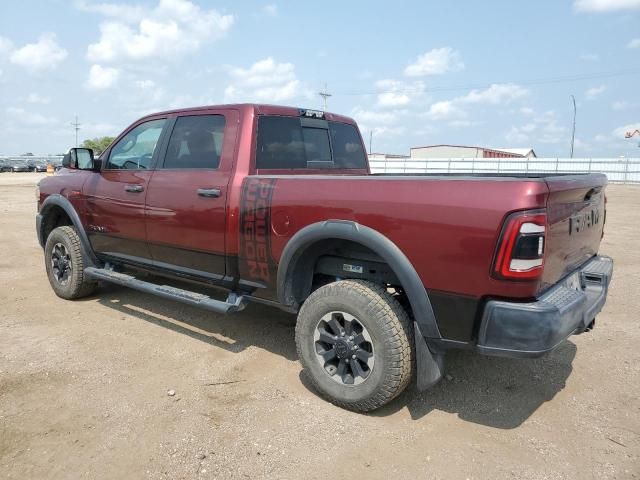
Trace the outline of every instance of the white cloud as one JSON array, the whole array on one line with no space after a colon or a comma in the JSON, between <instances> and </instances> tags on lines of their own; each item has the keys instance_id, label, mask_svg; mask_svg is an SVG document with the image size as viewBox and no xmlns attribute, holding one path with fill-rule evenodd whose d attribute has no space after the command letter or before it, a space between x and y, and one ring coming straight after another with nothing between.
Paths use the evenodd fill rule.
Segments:
<instances>
[{"instance_id":1,"label":"white cloud","mask_svg":"<svg viewBox=\"0 0 640 480\"><path fill-rule=\"evenodd\" d=\"M139 5L132 6L132 5L110 3L106 2L97 2L82 0L76 0L75 4L78 9L88 12L97 13L104 16L118 18L123 21L134 22L138 21L145 16L145 11L143 7Z\"/></svg>"},{"instance_id":2,"label":"white cloud","mask_svg":"<svg viewBox=\"0 0 640 480\"><path fill-rule=\"evenodd\" d=\"M452 120L447 123L448 126L454 128L467 128L479 125L481 124L480 122L468 120Z\"/></svg>"},{"instance_id":3,"label":"white cloud","mask_svg":"<svg viewBox=\"0 0 640 480\"><path fill-rule=\"evenodd\" d=\"M589 88L585 93L585 95L587 99L592 100L596 98L601 94L607 89L606 85L600 85L600 86Z\"/></svg>"},{"instance_id":4,"label":"white cloud","mask_svg":"<svg viewBox=\"0 0 640 480\"><path fill-rule=\"evenodd\" d=\"M513 126L505 136L505 138L508 143L513 145L518 144L522 144L529 141L529 136L525 133L518 127Z\"/></svg>"},{"instance_id":5,"label":"white cloud","mask_svg":"<svg viewBox=\"0 0 640 480\"><path fill-rule=\"evenodd\" d=\"M95 64L90 67L89 76L87 82L87 86L89 89L98 90L111 88L117 83L120 73L118 69L109 67L104 67L98 64Z\"/></svg>"},{"instance_id":6,"label":"white cloud","mask_svg":"<svg viewBox=\"0 0 640 480\"><path fill-rule=\"evenodd\" d=\"M523 107L519 109L519 111L522 115L529 116L533 115L535 112L533 108L527 107Z\"/></svg>"},{"instance_id":7,"label":"white cloud","mask_svg":"<svg viewBox=\"0 0 640 480\"><path fill-rule=\"evenodd\" d=\"M22 47L15 50L11 53L10 61L15 64L23 67L32 72L36 72L54 68L67 57L67 51L58 44L56 40L56 35L52 33L43 33L36 43L27 44Z\"/></svg>"},{"instance_id":8,"label":"white cloud","mask_svg":"<svg viewBox=\"0 0 640 480\"><path fill-rule=\"evenodd\" d=\"M415 103L416 98L423 95L425 87L423 82L420 81L408 83L390 79L376 81L376 88L382 91L377 96L377 105L381 107L398 107L407 105L410 103Z\"/></svg>"},{"instance_id":9,"label":"white cloud","mask_svg":"<svg viewBox=\"0 0 640 480\"><path fill-rule=\"evenodd\" d=\"M512 101L525 96L530 92L526 89L516 84L509 83L505 84L493 84L485 90L473 90L458 100L464 103L471 103L492 104L494 105L510 103Z\"/></svg>"},{"instance_id":10,"label":"white cloud","mask_svg":"<svg viewBox=\"0 0 640 480\"><path fill-rule=\"evenodd\" d=\"M448 101L439 101L432 104L428 110L425 115L426 116L432 119L446 119L456 117L465 116L465 112L457 106L456 99Z\"/></svg>"},{"instance_id":11,"label":"white cloud","mask_svg":"<svg viewBox=\"0 0 640 480\"><path fill-rule=\"evenodd\" d=\"M359 107L356 107L351 114L356 120L359 123L381 125L391 125L397 122L399 117L398 112L382 112L370 110L366 110Z\"/></svg>"},{"instance_id":12,"label":"white cloud","mask_svg":"<svg viewBox=\"0 0 640 480\"><path fill-rule=\"evenodd\" d=\"M49 104L50 102L50 98L48 97L44 97L40 95L37 93L30 93L25 99L27 103L36 104Z\"/></svg>"},{"instance_id":13,"label":"white cloud","mask_svg":"<svg viewBox=\"0 0 640 480\"><path fill-rule=\"evenodd\" d=\"M428 52L418 56L416 60L405 68L404 73L407 76L417 77L418 76L438 75L450 72L461 71L464 67L464 63L461 61L459 52L454 50L450 47L442 47L444 48L433 49Z\"/></svg>"},{"instance_id":14,"label":"white cloud","mask_svg":"<svg viewBox=\"0 0 640 480\"><path fill-rule=\"evenodd\" d=\"M1 57L8 54L13 48L13 43L7 38L0 36L0 57Z\"/></svg>"},{"instance_id":15,"label":"white cloud","mask_svg":"<svg viewBox=\"0 0 640 480\"><path fill-rule=\"evenodd\" d=\"M30 112L18 107L7 107L5 110L6 115L11 121L24 126L37 127L51 125L57 123L56 119L37 113Z\"/></svg>"},{"instance_id":16,"label":"white cloud","mask_svg":"<svg viewBox=\"0 0 640 480\"><path fill-rule=\"evenodd\" d=\"M297 78L294 65L290 63L277 63L271 56L255 63L248 68L231 66L227 69L233 81L224 91L225 101L235 101L282 102L301 97L309 98L311 95L309 91L305 89Z\"/></svg>"},{"instance_id":17,"label":"white cloud","mask_svg":"<svg viewBox=\"0 0 640 480\"><path fill-rule=\"evenodd\" d=\"M146 79L144 80L138 80L135 82L136 86L142 89L145 89L154 88L156 84L153 80Z\"/></svg>"},{"instance_id":18,"label":"white cloud","mask_svg":"<svg viewBox=\"0 0 640 480\"><path fill-rule=\"evenodd\" d=\"M278 14L278 10L277 5L273 4L269 4L265 6L264 6L262 10L267 15L272 17L276 17Z\"/></svg>"},{"instance_id":19,"label":"white cloud","mask_svg":"<svg viewBox=\"0 0 640 480\"><path fill-rule=\"evenodd\" d=\"M627 48L640 48L640 38L634 38L627 44Z\"/></svg>"},{"instance_id":20,"label":"white cloud","mask_svg":"<svg viewBox=\"0 0 640 480\"><path fill-rule=\"evenodd\" d=\"M577 11L584 12L605 12L627 10L640 9L640 0L574 0L574 7Z\"/></svg>"},{"instance_id":21,"label":"white cloud","mask_svg":"<svg viewBox=\"0 0 640 480\"><path fill-rule=\"evenodd\" d=\"M615 111L621 111L628 110L634 108L640 108L640 102L632 102L624 100L619 100L621 101L616 101L612 103L611 108Z\"/></svg>"},{"instance_id":22,"label":"white cloud","mask_svg":"<svg viewBox=\"0 0 640 480\"><path fill-rule=\"evenodd\" d=\"M130 7L113 4L90 4L94 10L108 17L115 17L116 19L103 22L100 26L101 35L99 41L88 46L87 56L91 62L113 62L125 60L141 60L155 58L165 59L198 50L203 43L223 37L232 26L234 19L233 15L221 15L215 10L204 10L187 0L160 0L157 6L142 16L136 12L131 18L126 15Z\"/></svg>"}]
</instances>

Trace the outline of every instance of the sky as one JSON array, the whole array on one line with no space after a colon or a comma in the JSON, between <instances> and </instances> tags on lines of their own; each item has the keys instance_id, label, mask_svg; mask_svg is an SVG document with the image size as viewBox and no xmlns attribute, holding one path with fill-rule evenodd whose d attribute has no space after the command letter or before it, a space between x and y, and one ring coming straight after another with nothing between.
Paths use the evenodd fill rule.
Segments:
<instances>
[{"instance_id":1,"label":"sky","mask_svg":"<svg viewBox=\"0 0 640 480\"><path fill-rule=\"evenodd\" d=\"M106 135L115 136L142 115L168 109L211 104L253 102L322 108L319 91L329 91L327 110L356 118L366 143L374 152L406 154L413 145L452 144L494 147L532 147L540 157L568 157L573 119L572 94L577 102L575 157L640 157L639 138L625 140L624 133L640 127L640 0L436 1L276 1L146 0L119 2L83 0L23 0L0 4L0 154L59 154L75 144L74 117L78 115L80 140Z\"/></svg>"}]
</instances>

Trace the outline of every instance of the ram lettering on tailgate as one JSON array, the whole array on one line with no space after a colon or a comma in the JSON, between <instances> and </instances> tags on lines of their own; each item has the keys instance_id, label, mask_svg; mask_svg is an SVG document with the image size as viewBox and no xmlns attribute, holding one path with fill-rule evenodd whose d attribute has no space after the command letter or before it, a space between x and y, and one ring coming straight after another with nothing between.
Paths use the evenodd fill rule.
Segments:
<instances>
[{"instance_id":1,"label":"ram lettering on tailgate","mask_svg":"<svg viewBox=\"0 0 640 480\"><path fill-rule=\"evenodd\" d=\"M592 209L588 211L580 213L570 217L570 221L569 230L570 235L578 233L598 224L600 219L600 213L598 209Z\"/></svg>"}]
</instances>

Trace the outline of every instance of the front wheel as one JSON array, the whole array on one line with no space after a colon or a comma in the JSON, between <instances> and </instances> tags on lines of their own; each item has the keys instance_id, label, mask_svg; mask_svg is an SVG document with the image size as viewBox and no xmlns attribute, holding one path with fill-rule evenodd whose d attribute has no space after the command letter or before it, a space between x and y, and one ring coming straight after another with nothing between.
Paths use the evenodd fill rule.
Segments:
<instances>
[{"instance_id":1,"label":"front wheel","mask_svg":"<svg viewBox=\"0 0 640 480\"><path fill-rule=\"evenodd\" d=\"M383 287L373 283L359 280L344 280L325 285L311 294L304 303L299 313L296 328L296 342L299 358L316 390L324 397L338 406L352 410L366 412L383 406L402 392L410 381L413 368L413 331L406 312L392 295Z\"/></svg>"},{"instance_id":2,"label":"front wheel","mask_svg":"<svg viewBox=\"0 0 640 480\"><path fill-rule=\"evenodd\" d=\"M84 276L84 263L80 239L74 228L70 226L63 226L53 229L47 239L45 246L45 264L48 277L51 287L58 296L65 299L75 299L90 295L98 285Z\"/></svg>"}]
</instances>

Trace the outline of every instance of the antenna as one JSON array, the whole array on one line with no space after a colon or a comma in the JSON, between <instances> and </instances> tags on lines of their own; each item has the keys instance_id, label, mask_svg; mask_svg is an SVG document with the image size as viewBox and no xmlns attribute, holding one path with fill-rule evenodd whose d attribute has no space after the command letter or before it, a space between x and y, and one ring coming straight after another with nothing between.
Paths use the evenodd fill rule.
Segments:
<instances>
[{"instance_id":1,"label":"antenna","mask_svg":"<svg viewBox=\"0 0 640 480\"><path fill-rule=\"evenodd\" d=\"M81 124L78 121L78 117L76 114L75 119L75 121L71 123L75 130L75 146L78 147L78 132L80 129Z\"/></svg>"},{"instance_id":2,"label":"antenna","mask_svg":"<svg viewBox=\"0 0 640 480\"><path fill-rule=\"evenodd\" d=\"M327 84L325 83L324 87L324 91L318 92L318 94L322 97L323 101L323 110L326 111L327 109L327 98L332 96L332 94L328 93L327 88Z\"/></svg>"}]
</instances>

